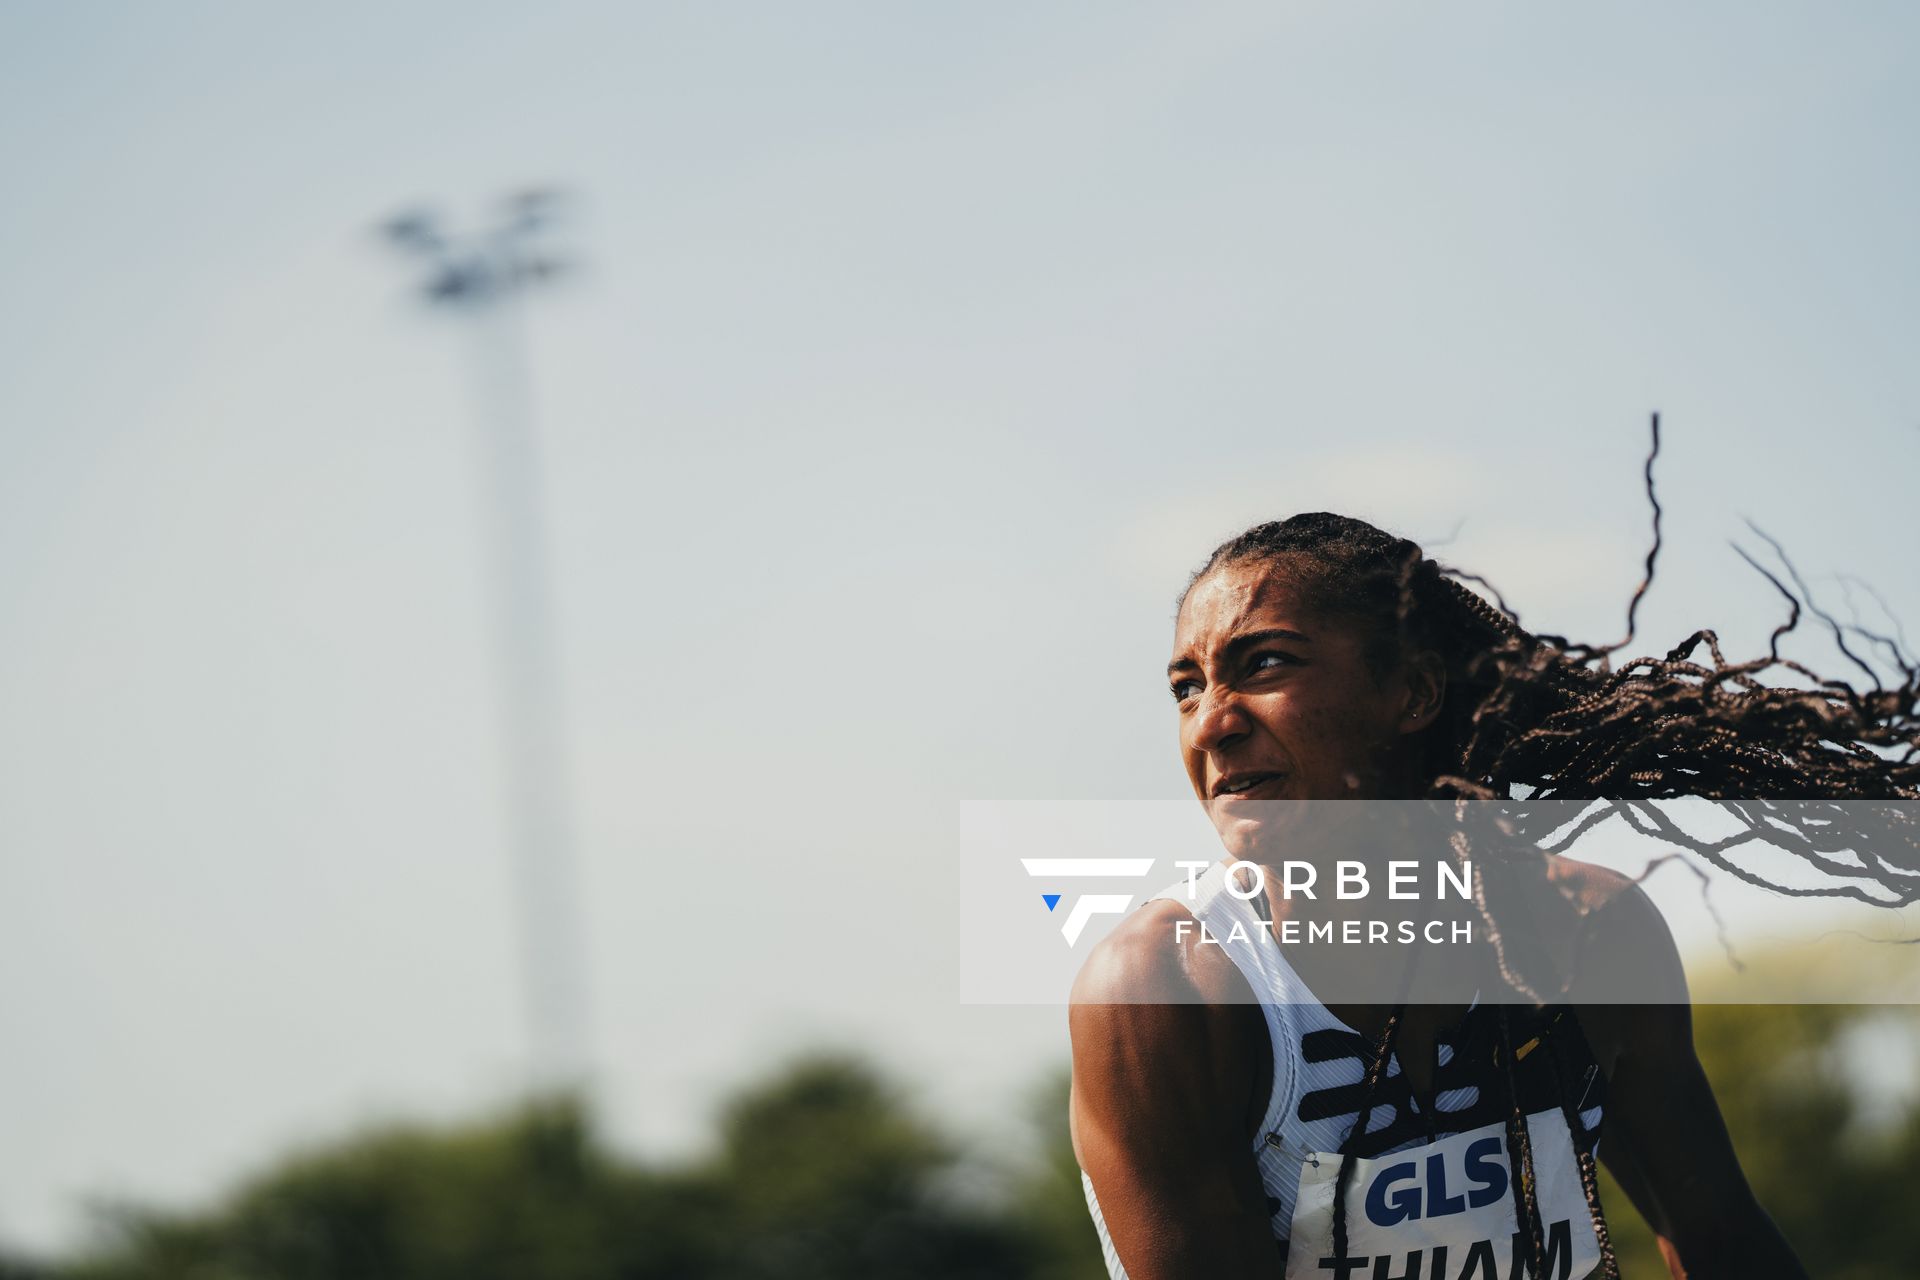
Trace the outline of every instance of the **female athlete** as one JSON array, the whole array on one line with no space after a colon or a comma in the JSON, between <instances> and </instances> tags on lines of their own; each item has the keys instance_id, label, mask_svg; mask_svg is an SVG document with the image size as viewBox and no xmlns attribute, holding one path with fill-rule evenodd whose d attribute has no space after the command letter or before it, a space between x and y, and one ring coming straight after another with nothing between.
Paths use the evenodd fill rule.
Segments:
<instances>
[{"instance_id":1,"label":"female athlete","mask_svg":"<svg viewBox=\"0 0 1920 1280\"><path fill-rule=\"evenodd\" d=\"M1730 668L1706 631L1665 657L1610 669L1605 653L1528 634L1404 541L1358 520L1318 512L1256 527L1220 546L1190 583L1178 611L1169 677L1187 778L1233 859L1266 867L1262 894L1226 862L1131 914L1090 957L1073 989L1071 1132L1110 1273L1135 1279L1329 1276L1342 1280L1461 1280L1618 1275L1597 1185L1597 1156L1653 1228L1674 1277L1799 1277L1806 1273L1748 1186L1693 1046L1682 971L1665 923L1634 882L1598 867L1538 853L1501 868L1515 887L1498 910L1477 897L1484 941L1448 963L1487 963L1484 998L1417 997L1432 955L1399 953L1404 971L1370 987L1340 980L1377 961L1346 947L1281 946L1276 936L1289 918L1336 922L1353 904L1278 894L1281 858L1313 857L1315 813L1374 813L1393 806L1298 806L1299 801L1435 798L1914 797L1917 765L1852 745L1916 743L1915 686L1860 696L1838 681L1810 690L1769 687L1752 678L1776 658ZM1528 942L1501 935L1524 901ZM1239 925L1252 945L1211 945ZM1617 990L1657 994L1619 1004Z\"/></svg>"}]
</instances>

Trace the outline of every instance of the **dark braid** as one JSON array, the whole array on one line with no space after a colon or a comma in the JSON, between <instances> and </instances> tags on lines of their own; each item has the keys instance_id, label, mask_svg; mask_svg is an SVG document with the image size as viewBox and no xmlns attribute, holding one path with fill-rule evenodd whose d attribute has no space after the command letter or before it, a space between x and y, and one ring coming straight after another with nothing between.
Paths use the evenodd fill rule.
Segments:
<instances>
[{"instance_id":1,"label":"dark braid","mask_svg":"<svg viewBox=\"0 0 1920 1280\"><path fill-rule=\"evenodd\" d=\"M1574 1148L1577 1167L1601 1257L1601 1280L1620 1280L1619 1267L1601 1205L1596 1162L1592 1143L1578 1109L1578 1100L1572 1097L1561 1074L1562 1063L1551 1031L1543 1037L1543 1043L1553 1069L1553 1077L1561 1086L1556 1090Z\"/></svg>"},{"instance_id":2,"label":"dark braid","mask_svg":"<svg viewBox=\"0 0 1920 1280\"><path fill-rule=\"evenodd\" d=\"M1505 1129L1505 1139L1516 1211L1516 1222L1529 1242L1529 1271L1535 1278L1546 1275L1546 1240L1538 1204L1537 1179L1527 1121L1520 1103L1517 1085L1517 1063L1508 1007L1503 1004L1498 1007L1500 1041L1497 1050L1507 1089L1510 1107ZM1590 1212L1598 1213L1596 1198L1590 1201ZM1602 1230L1596 1217L1596 1233Z\"/></svg>"},{"instance_id":3,"label":"dark braid","mask_svg":"<svg viewBox=\"0 0 1920 1280\"><path fill-rule=\"evenodd\" d=\"M1346 1261L1348 1254L1348 1235L1346 1219L1346 1205L1350 1176L1356 1165L1353 1153L1356 1142L1365 1137L1378 1090L1387 1073L1404 1008L1397 1005L1389 1014L1363 1080L1362 1099L1356 1122L1340 1149L1341 1166L1336 1175L1333 1205L1332 1239L1335 1260Z\"/></svg>"}]
</instances>

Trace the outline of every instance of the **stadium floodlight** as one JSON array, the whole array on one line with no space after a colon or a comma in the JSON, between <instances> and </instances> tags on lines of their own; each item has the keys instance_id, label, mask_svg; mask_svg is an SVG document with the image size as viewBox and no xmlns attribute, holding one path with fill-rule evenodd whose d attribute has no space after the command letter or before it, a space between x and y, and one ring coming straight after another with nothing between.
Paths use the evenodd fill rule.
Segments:
<instances>
[{"instance_id":1,"label":"stadium floodlight","mask_svg":"<svg viewBox=\"0 0 1920 1280\"><path fill-rule=\"evenodd\" d=\"M588 1061L589 1009L583 960L585 949L575 887L573 829L566 797L566 741L538 451L535 440L521 300L529 288L554 280L567 266L541 243L563 212L563 197L552 189L531 189L506 196L491 219L468 231L450 231L427 209L403 210L379 226L386 242L426 267L419 292L433 307L458 313L473 323L478 391L480 513L490 546L506 796L505 813L518 919L522 996L535 1087L549 1088L579 1084Z\"/></svg>"}]
</instances>

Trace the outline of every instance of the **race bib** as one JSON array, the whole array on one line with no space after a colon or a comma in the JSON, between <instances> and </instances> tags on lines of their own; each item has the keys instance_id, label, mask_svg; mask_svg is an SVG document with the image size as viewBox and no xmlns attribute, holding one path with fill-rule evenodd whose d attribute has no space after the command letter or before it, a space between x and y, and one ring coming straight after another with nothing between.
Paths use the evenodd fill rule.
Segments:
<instances>
[{"instance_id":1,"label":"race bib","mask_svg":"<svg viewBox=\"0 0 1920 1280\"><path fill-rule=\"evenodd\" d=\"M1347 1258L1336 1263L1332 1240L1332 1207L1341 1156L1311 1152L1302 1164L1285 1274L1291 1280L1517 1280L1529 1276L1529 1244L1518 1226L1503 1123L1495 1123L1423 1146L1374 1159L1356 1159L1346 1198ZM1528 1117L1540 1211L1546 1242L1548 1280L1584 1280L1599 1265L1599 1250L1565 1118L1558 1110L1545 1110Z\"/></svg>"}]
</instances>

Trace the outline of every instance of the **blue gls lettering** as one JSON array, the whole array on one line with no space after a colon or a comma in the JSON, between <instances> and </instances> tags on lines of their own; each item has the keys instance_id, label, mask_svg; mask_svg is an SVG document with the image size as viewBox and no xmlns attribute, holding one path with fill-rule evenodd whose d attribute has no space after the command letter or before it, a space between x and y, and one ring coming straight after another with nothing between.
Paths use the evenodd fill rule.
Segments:
<instances>
[{"instance_id":1,"label":"blue gls lettering","mask_svg":"<svg viewBox=\"0 0 1920 1280\"><path fill-rule=\"evenodd\" d=\"M1393 1184L1416 1177L1417 1167L1413 1162L1402 1162L1389 1167L1376 1176L1367 1193L1365 1208L1368 1218L1378 1226L1392 1226L1404 1221L1420 1218L1422 1199L1418 1185L1411 1185L1389 1192Z\"/></svg>"},{"instance_id":2,"label":"blue gls lettering","mask_svg":"<svg viewBox=\"0 0 1920 1280\"><path fill-rule=\"evenodd\" d=\"M1435 1218L1464 1212L1467 1207L1465 1198L1457 1194L1449 1195L1447 1190L1445 1161L1441 1154L1435 1153L1427 1156L1428 1217Z\"/></svg>"},{"instance_id":3,"label":"blue gls lettering","mask_svg":"<svg viewBox=\"0 0 1920 1280\"><path fill-rule=\"evenodd\" d=\"M1502 1150L1502 1139L1490 1136L1470 1144L1465 1154L1465 1170L1469 1179L1478 1185L1466 1195L1468 1206L1480 1208L1500 1200L1508 1191L1508 1170L1498 1158Z\"/></svg>"},{"instance_id":4,"label":"blue gls lettering","mask_svg":"<svg viewBox=\"0 0 1920 1280\"><path fill-rule=\"evenodd\" d=\"M1464 1195L1449 1190L1444 1156L1437 1152L1426 1155L1424 1180L1419 1165L1409 1160L1388 1166L1375 1176L1366 1193L1365 1212L1374 1225L1389 1227L1411 1220L1452 1215L1496 1203L1509 1191L1509 1173L1501 1157L1503 1150L1502 1138L1490 1136L1473 1142L1464 1153L1464 1173L1469 1184Z\"/></svg>"}]
</instances>

